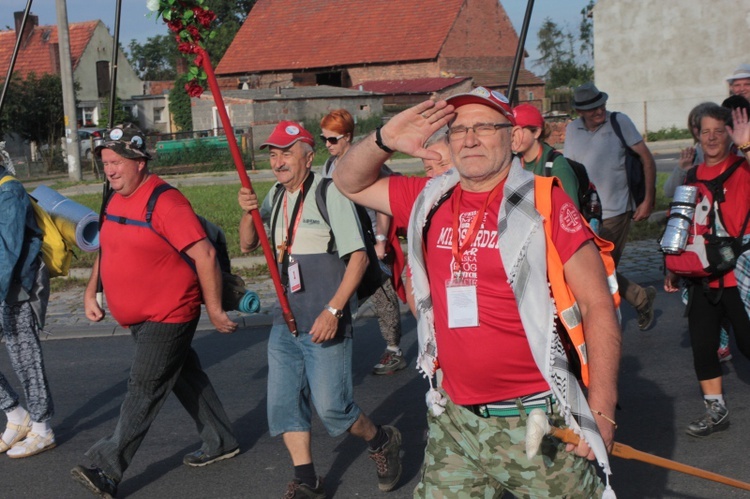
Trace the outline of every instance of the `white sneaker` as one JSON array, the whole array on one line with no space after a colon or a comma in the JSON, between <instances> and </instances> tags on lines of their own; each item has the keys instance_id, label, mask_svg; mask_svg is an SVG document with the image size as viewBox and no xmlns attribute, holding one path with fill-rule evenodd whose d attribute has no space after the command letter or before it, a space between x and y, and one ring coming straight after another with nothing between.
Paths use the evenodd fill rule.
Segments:
<instances>
[{"instance_id":1,"label":"white sneaker","mask_svg":"<svg viewBox=\"0 0 750 499\"><path fill-rule=\"evenodd\" d=\"M24 440L17 443L9 450L7 452L8 457L13 458L23 458L32 456L53 448L56 446L54 433L51 431L45 435L29 432Z\"/></svg>"}]
</instances>

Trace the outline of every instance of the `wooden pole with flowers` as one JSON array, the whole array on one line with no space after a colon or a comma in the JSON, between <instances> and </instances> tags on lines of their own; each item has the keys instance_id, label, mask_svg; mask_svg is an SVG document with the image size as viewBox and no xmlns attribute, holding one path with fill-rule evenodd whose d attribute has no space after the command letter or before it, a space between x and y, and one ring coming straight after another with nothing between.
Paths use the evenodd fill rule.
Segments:
<instances>
[{"instance_id":1,"label":"wooden pole with flowers","mask_svg":"<svg viewBox=\"0 0 750 499\"><path fill-rule=\"evenodd\" d=\"M216 18L215 14L205 6L205 0L147 0L147 8L161 17L175 36L179 50L185 58L192 59L188 72L189 80L184 87L190 97L198 97L204 92L204 85L208 84L223 126L233 160L243 187L253 190L224 103L217 80L208 55L203 46L203 40L213 37L215 32L210 31L211 24ZM298 334L295 320L282 285L277 265L258 210L252 210L250 214L261 244L286 324L293 335Z\"/></svg>"}]
</instances>

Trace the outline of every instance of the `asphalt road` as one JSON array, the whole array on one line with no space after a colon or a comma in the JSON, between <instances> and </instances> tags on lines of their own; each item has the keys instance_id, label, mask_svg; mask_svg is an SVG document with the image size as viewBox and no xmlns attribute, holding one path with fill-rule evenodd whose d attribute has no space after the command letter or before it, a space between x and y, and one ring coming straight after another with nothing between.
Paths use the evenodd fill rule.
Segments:
<instances>
[{"instance_id":1,"label":"asphalt road","mask_svg":"<svg viewBox=\"0 0 750 499\"><path fill-rule=\"evenodd\" d=\"M266 342L269 327L245 328L228 337L209 332L197 334L194 345L234 424L243 452L236 458L195 470L181 464L182 456L200 446L193 424L174 397L169 398L120 485L120 497L145 498L280 498L293 472L281 439L268 436L266 416ZM746 452L750 423L750 363L734 350L734 360L724 365L726 393L732 424L729 430L701 440L685 435L684 426L702 412L701 397L693 373L686 324L678 297L659 292L656 304L656 326L644 333L637 330L633 310L623 307L623 355L621 369L617 440L638 449L742 480L750 481ZM0 455L0 498L79 498L92 497L69 478L69 471L75 464L87 464L82 453L100 438L112 432L126 386L132 343L127 336L46 341L43 346L56 408L53 424L59 447L30 459L12 460ZM392 376L378 377L369 374L383 348L374 318L359 321L355 341L354 376L356 402L377 422L395 424L404 433L403 478L398 488L386 496L401 499L409 498L418 480L426 430L424 398L426 383L415 370L416 338L413 319L403 315L404 335L403 346L411 367ZM316 419L313 430L313 448L318 473L325 475L329 497L353 498L387 497L377 491L374 467L362 442L347 436L330 438ZM619 498L749 498L750 493L647 464L612 457L613 486ZM0 372L12 374L6 354L0 355Z\"/></svg>"}]
</instances>

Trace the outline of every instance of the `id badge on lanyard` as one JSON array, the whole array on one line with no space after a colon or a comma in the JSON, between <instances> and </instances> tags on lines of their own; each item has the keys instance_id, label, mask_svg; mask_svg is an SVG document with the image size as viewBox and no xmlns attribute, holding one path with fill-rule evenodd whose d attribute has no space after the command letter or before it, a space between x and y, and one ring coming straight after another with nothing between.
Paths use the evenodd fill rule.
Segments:
<instances>
[{"instance_id":1,"label":"id badge on lanyard","mask_svg":"<svg viewBox=\"0 0 750 499\"><path fill-rule=\"evenodd\" d=\"M502 189L503 183L501 182L489 193L480 211L476 213L468 228L464 241L459 243L460 200L462 195L460 184L454 192L452 207L453 215L453 225L452 248L453 259L450 279L446 281L446 290L448 321L449 328L458 328L475 327L479 326L478 313L478 305L476 280L466 278L463 273L461 267L466 249L470 247L475 240L485 216L488 206Z\"/></svg>"},{"instance_id":2,"label":"id badge on lanyard","mask_svg":"<svg viewBox=\"0 0 750 499\"><path fill-rule=\"evenodd\" d=\"M449 328L458 328L475 327L479 326L478 317L477 287L469 280L462 278L460 274L446 281L446 293L448 309L448 324Z\"/></svg>"}]
</instances>

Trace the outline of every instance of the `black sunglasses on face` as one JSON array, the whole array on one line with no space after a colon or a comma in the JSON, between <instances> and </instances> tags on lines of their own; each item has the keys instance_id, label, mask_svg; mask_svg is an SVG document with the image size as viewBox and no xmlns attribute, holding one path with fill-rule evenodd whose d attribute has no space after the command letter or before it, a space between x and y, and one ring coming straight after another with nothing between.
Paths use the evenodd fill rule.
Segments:
<instances>
[{"instance_id":1,"label":"black sunglasses on face","mask_svg":"<svg viewBox=\"0 0 750 499\"><path fill-rule=\"evenodd\" d=\"M341 139L346 135L342 134L334 137L327 137L321 134L320 136L321 140L325 143L327 142L331 144L332 145L336 145L340 139Z\"/></svg>"}]
</instances>

